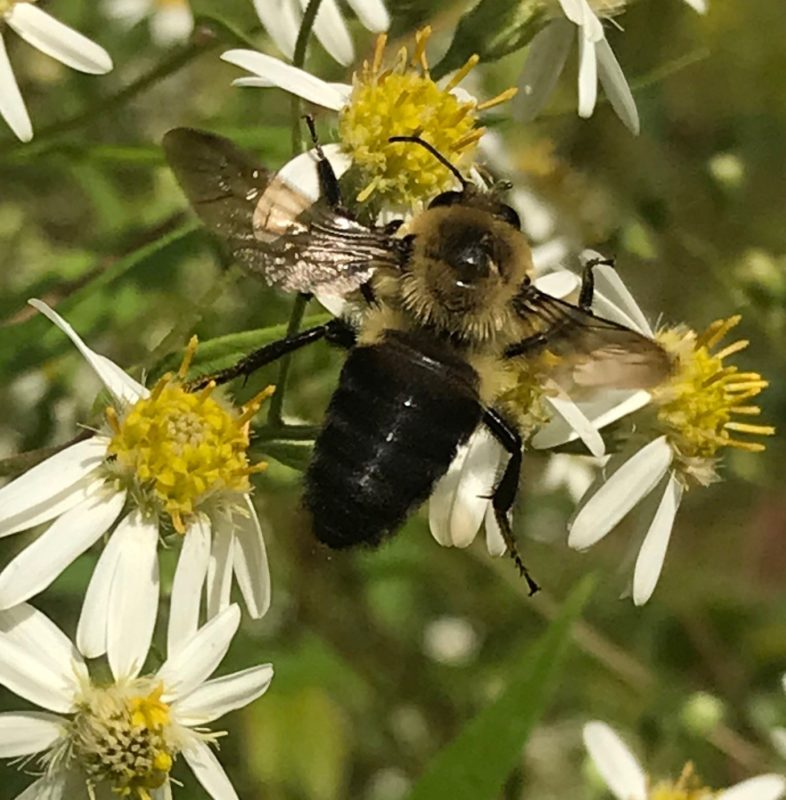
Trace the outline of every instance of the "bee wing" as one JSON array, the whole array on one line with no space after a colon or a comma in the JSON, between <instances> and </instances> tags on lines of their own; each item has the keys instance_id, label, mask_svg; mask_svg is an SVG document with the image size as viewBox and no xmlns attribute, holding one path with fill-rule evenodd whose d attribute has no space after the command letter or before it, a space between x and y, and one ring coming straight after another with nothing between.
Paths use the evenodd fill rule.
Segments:
<instances>
[{"instance_id":1,"label":"bee wing","mask_svg":"<svg viewBox=\"0 0 786 800\"><path fill-rule=\"evenodd\" d=\"M526 338L533 336L542 341L542 347L557 357L549 376L566 389L592 389L605 388L628 389L647 389L656 386L668 377L672 368L671 358L656 341L620 324L597 316L569 303L546 294L529 285L524 292L516 298L515 307L522 321Z\"/></svg>"},{"instance_id":2,"label":"bee wing","mask_svg":"<svg viewBox=\"0 0 786 800\"><path fill-rule=\"evenodd\" d=\"M259 165L253 157L223 137L194 129L178 128L168 132L162 141L166 157L190 203L207 228L226 240L235 258L253 272L261 274L268 283L288 291L342 295L363 285L378 266L400 266L400 242L381 230L363 225L347 214L330 208L320 201L314 202L285 181Z\"/></svg>"}]
</instances>

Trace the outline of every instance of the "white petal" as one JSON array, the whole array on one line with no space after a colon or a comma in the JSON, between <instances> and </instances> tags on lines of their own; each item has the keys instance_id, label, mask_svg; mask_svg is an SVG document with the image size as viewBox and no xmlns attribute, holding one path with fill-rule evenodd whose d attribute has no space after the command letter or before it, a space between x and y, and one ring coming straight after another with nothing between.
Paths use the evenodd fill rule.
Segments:
<instances>
[{"instance_id":1,"label":"white petal","mask_svg":"<svg viewBox=\"0 0 786 800\"><path fill-rule=\"evenodd\" d=\"M508 550L497 521L495 512L491 503L489 503L486 511L485 520L486 542L487 550L491 556L496 557L504 555Z\"/></svg>"},{"instance_id":2,"label":"white petal","mask_svg":"<svg viewBox=\"0 0 786 800\"><path fill-rule=\"evenodd\" d=\"M315 148L297 155L290 160L278 171L277 176L290 186L298 190L301 194L315 202L319 199L320 195L319 179L317 169L317 154ZM321 148L337 177L341 177L351 166L351 159L342 149L341 145L337 143L327 143Z\"/></svg>"},{"instance_id":3,"label":"white petal","mask_svg":"<svg viewBox=\"0 0 786 800\"><path fill-rule=\"evenodd\" d=\"M657 584L662 568L671 534L676 513L680 503L684 487L673 472L668 480L662 497L639 552L636 562L633 580L633 599L635 605L640 606L648 601Z\"/></svg>"},{"instance_id":4,"label":"white petal","mask_svg":"<svg viewBox=\"0 0 786 800\"><path fill-rule=\"evenodd\" d=\"M519 81L519 92L515 102L516 118L523 122L528 122L534 119L542 110L551 94L564 67L573 41L574 27L568 20L556 19L547 24L533 39L529 46L526 60Z\"/></svg>"},{"instance_id":5,"label":"white petal","mask_svg":"<svg viewBox=\"0 0 786 800\"><path fill-rule=\"evenodd\" d=\"M35 466L0 489L0 536L5 536L50 520L71 508L97 489L103 482L99 480L84 481L103 462L107 455L108 439L98 436L94 437L67 447Z\"/></svg>"},{"instance_id":6,"label":"white petal","mask_svg":"<svg viewBox=\"0 0 786 800\"><path fill-rule=\"evenodd\" d=\"M17 555L0 574L0 608L8 608L26 600L49 586L62 571L91 546L106 532L119 516L125 501L125 493L106 490L92 495L83 503L62 514L46 531Z\"/></svg>"},{"instance_id":7,"label":"white petal","mask_svg":"<svg viewBox=\"0 0 786 800\"><path fill-rule=\"evenodd\" d=\"M592 546L614 528L631 509L654 489L666 473L672 461L672 452L664 435L643 447L619 467L600 487L576 515L571 524L568 542L571 547L582 550Z\"/></svg>"},{"instance_id":8,"label":"white petal","mask_svg":"<svg viewBox=\"0 0 786 800\"><path fill-rule=\"evenodd\" d=\"M477 534L490 504L490 498L495 485L498 471L502 462L507 460L505 451L489 431L484 428L479 428L470 439L468 453L462 465L458 484L453 498L448 525L451 543L457 547L468 547Z\"/></svg>"},{"instance_id":9,"label":"white petal","mask_svg":"<svg viewBox=\"0 0 786 800\"><path fill-rule=\"evenodd\" d=\"M174 577L171 595L167 645L167 652L170 656L178 652L185 643L195 635L198 628L200 600L207 573L211 549L211 528L209 519L204 515L198 515L196 521L190 526L185 534Z\"/></svg>"},{"instance_id":10,"label":"white petal","mask_svg":"<svg viewBox=\"0 0 786 800\"><path fill-rule=\"evenodd\" d=\"M535 286L538 290L558 299L563 299L567 297L572 293L578 290L581 282L579 277L574 273L567 270L560 270L537 277L535 281Z\"/></svg>"},{"instance_id":11,"label":"white petal","mask_svg":"<svg viewBox=\"0 0 786 800\"><path fill-rule=\"evenodd\" d=\"M43 712L26 711L20 712L0 713L0 758L6 759L38 753L48 749L65 733L66 721L60 717Z\"/></svg>"},{"instance_id":12,"label":"white petal","mask_svg":"<svg viewBox=\"0 0 786 800\"><path fill-rule=\"evenodd\" d=\"M293 56L300 25L300 17L296 10L295 3L287 0L276 2L272 0L254 0L254 5L261 23L278 48L291 60Z\"/></svg>"},{"instance_id":13,"label":"white petal","mask_svg":"<svg viewBox=\"0 0 786 800\"><path fill-rule=\"evenodd\" d=\"M229 606L233 569L234 537L234 523L228 514L219 513L216 518L206 584L206 617L208 621Z\"/></svg>"},{"instance_id":14,"label":"white petal","mask_svg":"<svg viewBox=\"0 0 786 800\"><path fill-rule=\"evenodd\" d=\"M72 710L80 679L87 676L86 667L70 642L55 625L42 614L26 604L21 604L13 609L0 613L0 683L11 691L39 706L58 713L66 713ZM67 662L62 655L68 651L73 660Z\"/></svg>"},{"instance_id":15,"label":"white petal","mask_svg":"<svg viewBox=\"0 0 786 800\"><path fill-rule=\"evenodd\" d=\"M240 623L240 610L237 604L232 604L202 627L192 639L173 657L168 658L156 675L165 685L164 701L175 700L190 693L212 673L224 657Z\"/></svg>"},{"instance_id":16,"label":"white petal","mask_svg":"<svg viewBox=\"0 0 786 800\"><path fill-rule=\"evenodd\" d=\"M29 142L33 137L32 124L13 72L2 35L0 35L0 114L5 120L15 135L23 142Z\"/></svg>"},{"instance_id":17,"label":"white petal","mask_svg":"<svg viewBox=\"0 0 786 800\"><path fill-rule=\"evenodd\" d=\"M432 535L439 544L446 547L453 547L450 525L454 498L460 481L463 465L469 453L469 445L464 445L459 448L445 475L436 483L429 500L429 527Z\"/></svg>"},{"instance_id":18,"label":"white petal","mask_svg":"<svg viewBox=\"0 0 786 800\"><path fill-rule=\"evenodd\" d=\"M56 59L67 66L79 71L92 74L103 74L109 72L113 66L110 56L102 47L81 34L60 22L36 6L26 2L15 4L5 16L6 22L26 41L40 51Z\"/></svg>"},{"instance_id":19,"label":"white petal","mask_svg":"<svg viewBox=\"0 0 786 800\"><path fill-rule=\"evenodd\" d=\"M708 7L707 0L684 0L688 5L699 13L703 14L706 13Z\"/></svg>"},{"instance_id":20,"label":"white petal","mask_svg":"<svg viewBox=\"0 0 786 800\"><path fill-rule=\"evenodd\" d=\"M97 562L87 588L77 628L76 644L80 652L88 658L96 658L105 654L107 649L107 622L111 587L119 559L122 555L123 537L119 537L115 534L110 537ZM125 527L125 520L120 523L119 527Z\"/></svg>"},{"instance_id":21,"label":"white petal","mask_svg":"<svg viewBox=\"0 0 786 800\"><path fill-rule=\"evenodd\" d=\"M780 775L772 774L758 776L742 782L718 794L716 800L778 800L786 791L786 779Z\"/></svg>"},{"instance_id":22,"label":"white petal","mask_svg":"<svg viewBox=\"0 0 786 800\"><path fill-rule=\"evenodd\" d=\"M65 795L68 781L68 775L63 771L58 770L51 775L38 779L25 790L22 794L17 796L14 800L63 800Z\"/></svg>"},{"instance_id":23,"label":"white petal","mask_svg":"<svg viewBox=\"0 0 786 800\"><path fill-rule=\"evenodd\" d=\"M588 39L579 31L578 37L579 43L578 105L578 115L584 118L590 117L593 113L597 97L597 67L596 44Z\"/></svg>"},{"instance_id":24,"label":"white petal","mask_svg":"<svg viewBox=\"0 0 786 800\"><path fill-rule=\"evenodd\" d=\"M234 541L233 554L234 572L249 614L254 620L264 615L270 606L271 598L271 579L262 530L259 519L250 498L246 495L246 505L249 517L241 516L237 519Z\"/></svg>"},{"instance_id":25,"label":"white petal","mask_svg":"<svg viewBox=\"0 0 786 800\"><path fill-rule=\"evenodd\" d=\"M347 66L353 62L355 57L354 46L341 13L335 0L322 0L314 23L313 30L316 37L331 56L342 65ZM301 7L305 10L308 0L301 0Z\"/></svg>"},{"instance_id":26,"label":"white petal","mask_svg":"<svg viewBox=\"0 0 786 800\"><path fill-rule=\"evenodd\" d=\"M361 23L367 30L378 33L388 30L390 23L390 17L382 0L348 0L348 3L355 13Z\"/></svg>"},{"instance_id":27,"label":"white petal","mask_svg":"<svg viewBox=\"0 0 786 800\"><path fill-rule=\"evenodd\" d=\"M585 746L595 765L608 787L618 800L647 800L646 777L636 759L625 744L606 723L595 721L584 725L583 734Z\"/></svg>"},{"instance_id":28,"label":"white petal","mask_svg":"<svg viewBox=\"0 0 786 800\"><path fill-rule=\"evenodd\" d=\"M638 135L640 128L640 122L636 104L623 72L607 41L604 37L595 45L598 64L599 78L608 99L618 117L634 135Z\"/></svg>"},{"instance_id":29,"label":"white petal","mask_svg":"<svg viewBox=\"0 0 786 800\"><path fill-rule=\"evenodd\" d=\"M49 670L58 675L57 682L63 685L65 694L71 694L79 688L79 681L87 676L87 669L81 657L68 637L44 614L28 604L21 604L0 613L0 638L6 642L13 642L37 659Z\"/></svg>"},{"instance_id":30,"label":"white petal","mask_svg":"<svg viewBox=\"0 0 786 800\"><path fill-rule=\"evenodd\" d=\"M188 38L194 28L194 22L191 10L186 2L181 5L171 5L160 8L153 16L150 23L152 40L160 46L168 46Z\"/></svg>"},{"instance_id":31,"label":"white petal","mask_svg":"<svg viewBox=\"0 0 786 800\"><path fill-rule=\"evenodd\" d=\"M581 34L590 41L594 42L603 37L603 30L602 25L599 19L592 9L587 0L559 0L560 5L567 18L581 29Z\"/></svg>"},{"instance_id":32,"label":"white petal","mask_svg":"<svg viewBox=\"0 0 786 800\"><path fill-rule=\"evenodd\" d=\"M108 358L96 353L86 346L74 329L56 312L40 300L32 299L27 302L48 318L69 337L82 355L88 362L109 391L116 399L122 403L132 404L141 398L149 396L148 390L129 376L124 371Z\"/></svg>"},{"instance_id":33,"label":"white petal","mask_svg":"<svg viewBox=\"0 0 786 800\"><path fill-rule=\"evenodd\" d=\"M579 408L568 396L565 392L559 389L554 384L549 387L559 393L544 395L547 404L561 417L565 420L585 444L593 456L600 457L605 454L605 445L602 437L595 426L582 412Z\"/></svg>"},{"instance_id":34,"label":"white petal","mask_svg":"<svg viewBox=\"0 0 786 800\"><path fill-rule=\"evenodd\" d=\"M74 695L70 688L56 683L58 676L44 663L14 641L0 639L2 646L2 661L0 661L0 684L12 692L38 706L60 713L67 713L73 710L74 702Z\"/></svg>"},{"instance_id":35,"label":"white petal","mask_svg":"<svg viewBox=\"0 0 786 800\"><path fill-rule=\"evenodd\" d=\"M191 768L198 781L213 800L238 800L237 795L230 781L212 750L205 742L195 737L183 751L183 756Z\"/></svg>"},{"instance_id":36,"label":"white petal","mask_svg":"<svg viewBox=\"0 0 786 800\"><path fill-rule=\"evenodd\" d=\"M265 664L206 682L189 694L172 705L174 717L179 724L191 727L201 726L211 722L236 709L246 706L264 693L269 686L273 676L273 665Z\"/></svg>"},{"instance_id":37,"label":"white petal","mask_svg":"<svg viewBox=\"0 0 786 800\"><path fill-rule=\"evenodd\" d=\"M603 295L620 308L623 313L634 322L633 327L644 335L652 337L653 331L640 307L621 279L616 269L608 265L599 264L592 269L595 279L595 290ZM590 251L586 251L581 255L584 263L588 260ZM597 257L601 254L593 254Z\"/></svg>"},{"instance_id":38,"label":"white petal","mask_svg":"<svg viewBox=\"0 0 786 800\"><path fill-rule=\"evenodd\" d=\"M770 731L770 735L773 746L781 757L782 758L786 758L786 728L780 727L776 727Z\"/></svg>"},{"instance_id":39,"label":"white petal","mask_svg":"<svg viewBox=\"0 0 786 800\"><path fill-rule=\"evenodd\" d=\"M221 54L221 59L271 81L276 86L317 105L337 111L345 105L345 96L331 85L305 71L284 63L278 59L252 50L234 49Z\"/></svg>"},{"instance_id":40,"label":"white petal","mask_svg":"<svg viewBox=\"0 0 786 800\"><path fill-rule=\"evenodd\" d=\"M132 511L112 535L121 539L115 572L111 581L107 612L107 655L112 673L117 681L127 678L136 678L143 665L149 650L155 624L159 597L159 570L157 550L158 538L158 527L155 521L145 520L139 511Z\"/></svg>"}]
</instances>

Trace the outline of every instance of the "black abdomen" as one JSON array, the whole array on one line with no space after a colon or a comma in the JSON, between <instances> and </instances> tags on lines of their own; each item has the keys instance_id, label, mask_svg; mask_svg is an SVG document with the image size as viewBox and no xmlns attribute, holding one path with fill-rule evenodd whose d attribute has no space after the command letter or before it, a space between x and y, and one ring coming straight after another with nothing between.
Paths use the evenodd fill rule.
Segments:
<instances>
[{"instance_id":1,"label":"black abdomen","mask_svg":"<svg viewBox=\"0 0 786 800\"><path fill-rule=\"evenodd\" d=\"M363 543L375 545L401 525L410 511L427 499L435 483L447 470L459 445L467 439L480 421L481 409L477 395L477 375L466 362L400 332L389 332L381 343L352 349L341 373L339 385L330 402L323 429L316 440L313 457L305 476L304 504L311 514L316 537L331 548L344 548Z\"/></svg>"}]
</instances>

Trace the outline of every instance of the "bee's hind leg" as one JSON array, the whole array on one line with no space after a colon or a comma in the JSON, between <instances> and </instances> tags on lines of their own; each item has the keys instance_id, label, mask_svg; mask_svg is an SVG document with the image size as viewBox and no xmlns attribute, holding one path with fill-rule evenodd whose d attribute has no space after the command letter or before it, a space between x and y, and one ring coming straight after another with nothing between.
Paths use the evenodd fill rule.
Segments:
<instances>
[{"instance_id":1,"label":"bee's hind leg","mask_svg":"<svg viewBox=\"0 0 786 800\"><path fill-rule=\"evenodd\" d=\"M494 409L485 409L483 417L483 422L497 440L510 455L502 477L495 486L491 496L495 517L510 555L528 586L530 595L536 594L540 587L531 576L518 551L508 515L512 507L518 490L522 461L522 441L518 432Z\"/></svg>"},{"instance_id":2,"label":"bee's hind leg","mask_svg":"<svg viewBox=\"0 0 786 800\"><path fill-rule=\"evenodd\" d=\"M602 265L614 267L614 259L593 258L586 261L582 273L582 279L578 302L578 306L584 311L591 312L591 307L594 295L594 267Z\"/></svg>"}]
</instances>

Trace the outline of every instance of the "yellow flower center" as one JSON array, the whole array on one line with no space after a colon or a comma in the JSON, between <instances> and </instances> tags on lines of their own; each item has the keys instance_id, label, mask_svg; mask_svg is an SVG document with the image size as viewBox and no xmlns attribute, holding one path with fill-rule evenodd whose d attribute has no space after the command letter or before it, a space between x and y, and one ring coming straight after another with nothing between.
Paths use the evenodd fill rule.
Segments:
<instances>
[{"instance_id":1,"label":"yellow flower center","mask_svg":"<svg viewBox=\"0 0 786 800\"><path fill-rule=\"evenodd\" d=\"M544 403L544 397L554 393L554 385L549 388L548 379L549 372L559 364L559 358L547 350L525 361L521 358L501 375L501 384L495 401L515 420L522 437L526 440L550 419L550 414Z\"/></svg>"},{"instance_id":2,"label":"yellow flower center","mask_svg":"<svg viewBox=\"0 0 786 800\"><path fill-rule=\"evenodd\" d=\"M734 438L738 434L768 436L774 433L773 427L738 421L737 417L758 416L761 408L749 402L769 384L756 372L740 372L736 366L723 363L731 356L747 347L749 341L739 340L715 352L716 347L739 322L741 317L736 316L723 320L716 320L700 335L684 327L662 330L657 335L657 339L674 358L675 368L672 377L652 393L659 424L667 435L679 461L688 466L694 461L712 459L721 448L732 447L754 452L764 451L765 444Z\"/></svg>"},{"instance_id":3,"label":"yellow flower center","mask_svg":"<svg viewBox=\"0 0 786 800\"><path fill-rule=\"evenodd\" d=\"M674 782L661 782L654 786L650 791L648 800L712 800L716 793L706 787L700 786L693 769L692 763L687 763L678 781Z\"/></svg>"},{"instance_id":4,"label":"yellow flower center","mask_svg":"<svg viewBox=\"0 0 786 800\"><path fill-rule=\"evenodd\" d=\"M239 410L224 407L211 396L215 385L211 384L198 393L187 392L183 383L196 346L195 336L191 341L177 375L165 375L153 388L149 397L138 400L121 418L112 406L106 410L106 416L113 433L108 452L116 458L115 463L120 476L129 479L140 498L152 498L156 509L169 515L176 531L184 534L186 527L185 518L197 511L203 502L219 493L244 493L250 490L249 474L265 469L265 463L250 465L246 454L249 443L249 421L273 390L270 386Z\"/></svg>"},{"instance_id":5,"label":"yellow flower center","mask_svg":"<svg viewBox=\"0 0 786 800\"><path fill-rule=\"evenodd\" d=\"M517 92L514 88L480 105L473 99L460 100L452 91L479 61L474 55L442 88L431 79L425 49L431 30L427 27L415 34L415 47L411 58L406 48L401 49L393 66L385 67L382 60L387 36L379 36L371 63L366 61L353 80L353 90L348 104L339 114L339 132L342 145L360 172L363 185L357 199L362 202L376 193L390 203L414 206L451 186L453 179L449 170L423 148L409 143L389 143L389 137L415 135L422 137L458 168L467 169L472 164L472 156L485 129L476 127L478 112L509 99Z\"/></svg>"},{"instance_id":6,"label":"yellow flower center","mask_svg":"<svg viewBox=\"0 0 786 800\"><path fill-rule=\"evenodd\" d=\"M90 791L104 784L117 796L137 800L151 800L150 792L162 786L168 779L177 750L175 745L169 706L161 700L163 687L143 678L125 684L101 688L90 685L86 687L69 727L68 738L67 766L77 765L83 771Z\"/></svg>"}]
</instances>

